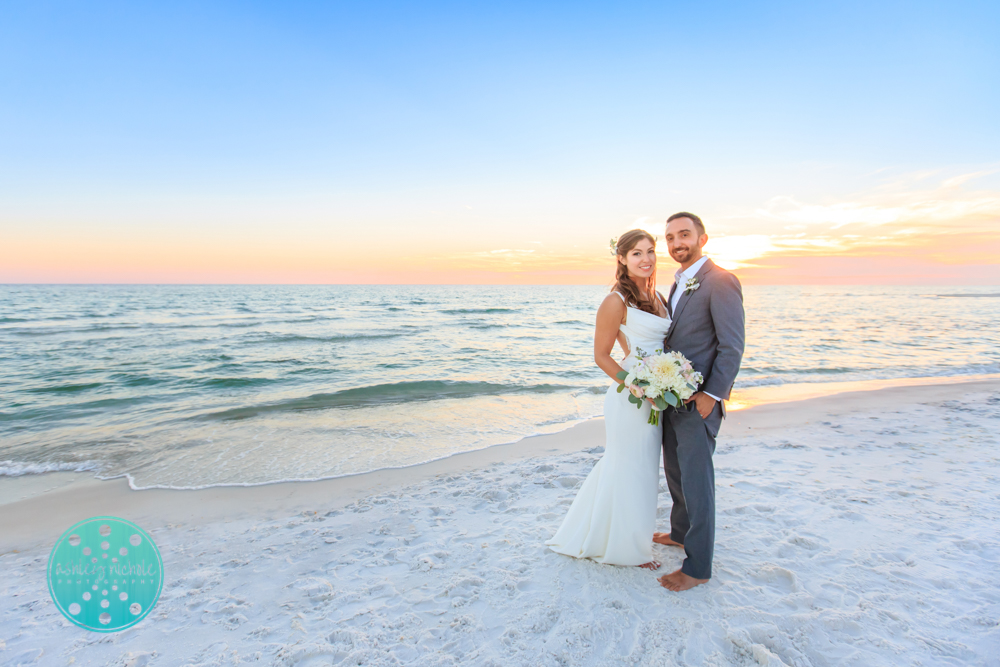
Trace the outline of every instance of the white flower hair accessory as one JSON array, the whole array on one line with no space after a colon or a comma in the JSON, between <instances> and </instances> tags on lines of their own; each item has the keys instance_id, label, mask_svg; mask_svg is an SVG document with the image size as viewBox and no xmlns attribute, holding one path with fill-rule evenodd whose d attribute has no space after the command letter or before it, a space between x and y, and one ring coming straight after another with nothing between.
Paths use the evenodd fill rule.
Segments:
<instances>
[{"instance_id":1,"label":"white flower hair accessory","mask_svg":"<svg viewBox=\"0 0 1000 667\"><path fill-rule=\"evenodd\" d=\"M611 238L609 246L610 248L610 253L613 255L618 255L617 238ZM653 241L655 245L659 240L659 235L652 235Z\"/></svg>"},{"instance_id":2,"label":"white flower hair accessory","mask_svg":"<svg viewBox=\"0 0 1000 667\"><path fill-rule=\"evenodd\" d=\"M684 295L690 295L700 287L700 283L697 278L691 278L686 281L685 286Z\"/></svg>"}]
</instances>

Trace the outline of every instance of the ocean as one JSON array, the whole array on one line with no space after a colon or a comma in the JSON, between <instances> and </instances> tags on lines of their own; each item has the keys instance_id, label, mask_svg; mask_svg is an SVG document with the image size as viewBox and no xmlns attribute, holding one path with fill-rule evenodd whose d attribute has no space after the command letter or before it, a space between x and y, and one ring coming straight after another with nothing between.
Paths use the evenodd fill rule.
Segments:
<instances>
[{"instance_id":1,"label":"ocean","mask_svg":"<svg viewBox=\"0 0 1000 667\"><path fill-rule=\"evenodd\" d=\"M596 286L100 286L0 285L0 475L16 475L58 470L91 471L100 478L127 476L133 488L194 488L327 478L415 464L563 428L599 414L609 381L592 361L592 333L595 311L609 288ZM1000 373L1000 298L995 287L746 286L747 349L736 389L766 385Z\"/></svg>"}]
</instances>

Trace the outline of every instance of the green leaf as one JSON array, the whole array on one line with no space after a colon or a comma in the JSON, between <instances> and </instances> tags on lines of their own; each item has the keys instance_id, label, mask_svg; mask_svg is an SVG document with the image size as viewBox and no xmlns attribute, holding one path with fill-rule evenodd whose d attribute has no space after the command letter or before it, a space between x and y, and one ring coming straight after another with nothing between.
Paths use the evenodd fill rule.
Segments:
<instances>
[{"instance_id":1,"label":"green leaf","mask_svg":"<svg viewBox=\"0 0 1000 667\"><path fill-rule=\"evenodd\" d=\"M668 405L662 396L655 398L655 403L657 408L662 411L667 409Z\"/></svg>"},{"instance_id":2,"label":"green leaf","mask_svg":"<svg viewBox=\"0 0 1000 667\"><path fill-rule=\"evenodd\" d=\"M667 392L662 396L666 403L667 403L671 406L676 407L679 405L679 401L675 395L671 392Z\"/></svg>"},{"instance_id":3,"label":"green leaf","mask_svg":"<svg viewBox=\"0 0 1000 667\"><path fill-rule=\"evenodd\" d=\"M624 379L628 376L628 372L623 370L623 371L618 372L615 377L620 380L624 381Z\"/></svg>"},{"instance_id":4,"label":"green leaf","mask_svg":"<svg viewBox=\"0 0 1000 667\"><path fill-rule=\"evenodd\" d=\"M639 404L641 404L641 399L637 398L637 397L630 393L628 399L630 403Z\"/></svg>"},{"instance_id":5,"label":"green leaf","mask_svg":"<svg viewBox=\"0 0 1000 667\"><path fill-rule=\"evenodd\" d=\"M616 393L621 393L625 388L625 387L624 383L618 386L616 391L618 392Z\"/></svg>"}]
</instances>

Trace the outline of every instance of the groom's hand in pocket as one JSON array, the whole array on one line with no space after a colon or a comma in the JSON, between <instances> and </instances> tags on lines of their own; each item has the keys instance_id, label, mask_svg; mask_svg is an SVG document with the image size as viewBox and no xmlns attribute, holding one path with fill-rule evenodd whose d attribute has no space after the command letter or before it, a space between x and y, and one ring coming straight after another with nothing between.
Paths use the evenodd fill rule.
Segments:
<instances>
[{"instance_id":1,"label":"groom's hand in pocket","mask_svg":"<svg viewBox=\"0 0 1000 667\"><path fill-rule=\"evenodd\" d=\"M716 400L703 392L696 392L686 403L694 402L697 410L703 419L707 419L715 408Z\"/></svg>"}]
</instances>

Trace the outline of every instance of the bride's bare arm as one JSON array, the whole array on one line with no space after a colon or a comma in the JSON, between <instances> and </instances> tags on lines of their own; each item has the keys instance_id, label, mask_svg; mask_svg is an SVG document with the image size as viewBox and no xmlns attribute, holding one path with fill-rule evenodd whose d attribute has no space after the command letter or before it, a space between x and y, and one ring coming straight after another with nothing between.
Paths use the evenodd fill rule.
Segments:
<instances>
[{"instance_id":1,"label":"bride's bare arm","mask_svg":"<svg viewBox=\"0 0 1000 667\"><path fill-rule=\"evenodd\" d=\"M626 313L626 308L621 299L613 294L609 294L602 303L597 312L594 341L594 356L596 364L610 377L617 382L620 382L615 375L624 369L612 358L611 353L620 331L619 327Z\"/></svg>"},{"instance_id":2,"label":"bride's bare arm","mask_svg":"<svg viewBox=\"0 0 1000 667\"><path fill-rule=\"evenodd\" d=\"M627 338L623 332L619 330L617 337L617 341L627 357L630 351Z\"/></svg>"}]
</instances>

